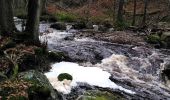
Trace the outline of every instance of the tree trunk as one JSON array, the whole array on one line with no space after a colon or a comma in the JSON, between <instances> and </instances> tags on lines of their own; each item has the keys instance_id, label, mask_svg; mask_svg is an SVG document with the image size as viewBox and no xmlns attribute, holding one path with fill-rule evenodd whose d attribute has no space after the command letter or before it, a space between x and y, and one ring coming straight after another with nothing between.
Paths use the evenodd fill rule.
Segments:
<instances>
[{"instance_id":1,"label":"tree trunk","mask_svg":"<svg viewBox=\"0 0 170 100\"><path fill-rule=\"evenodd\" d=\"M112 18L113 22L114 22L116 18L115 15L116 17L116 8L117 0L113 0L113 11L112 16L113 20Z\"/></svg>"},{"instance_id":2,"label":"tree trunk","mask_svg":"<svg viewBox=\"0 0 170 100\"><path fill-rule=\"evenodd\" d=\"M2 32L2 33L9 34L13 33L14 30L16 30L13 18L12 2L12 1L13 0L0 0L0 29Z\"/></svg>"},{"instance_id":3,"label":"tree trunk","mask_svg":"<svg viewBox=\"0 0 170 100\"><path fill-rule=\"evenodd\" d=\"M47 14L46 8L47 4L47 0L41 0L43 1L42 4L42 14Z\"/></svg>"},{"instance_id":4,"label":"tree trunk","mask_svg":"<svg viewBox=\"0 0 170 100\"><path fill-rule=\"evenodd\" d=\"M39 31L39 24L40 14L41 10L40 12L41 8L41 0L29 0L28 3L28 12L27 19L28 17L26 25L26 29L25 32L30 34L30 39L34 41L35 42L39 42L39 33L38 35Z\"/></svg>"},{"instance_id":5,"label":"tree trunk","mask_svg":"<svg viewBox=\"0 0 170 100\"><path fill-rule=\"evenodd\" d=\"M147 11L148 1L149 0L145 0L144 3L144 9L143 20L142 25L145 26L146 24Z\"/></svg>"},{"instance_id":6,"label":"tree trunk","mask_svg":"<svg viewBox=\"0 0 170 100\"><path fill-rule=\"evenodd\" d=\"M170 17L170 0L168 0L168 17Z\"/></svg>"},{"instance_id":7,"label":"tree trunk","mask_svg":"<svg viewBox=\"0 0 170 100\"><path fill-rule=\"evenodd\" d=\"M123 12L124 0L119 0L119 5L117 17L117 22L123 22Z\"/></svg>"},{"instance_id":8,"label":"tree trunk","mask_svg":"<svg viewBox=\"0 0 170 100\"><path fill-rule=\"evenodd\" d=\"M136 22L136 8L137 0L134 0L134 6L133 13L133 17L132 26L134 26Z\"/></svg>"}]
</instances>

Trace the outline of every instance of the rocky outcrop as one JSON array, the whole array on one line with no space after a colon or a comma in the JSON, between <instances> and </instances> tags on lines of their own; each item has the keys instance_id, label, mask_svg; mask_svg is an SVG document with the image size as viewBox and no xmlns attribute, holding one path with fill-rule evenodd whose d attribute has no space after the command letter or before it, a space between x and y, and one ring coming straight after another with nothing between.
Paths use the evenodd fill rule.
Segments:
<instances>
[{"instance_id":1,"label":"rocky outcrop","mask_svg":"<svg viewBox=\"0 0 170 100\"><path fill-rule=\"evenodd\" d=\"M55 91L50 83L46 77L46 76L41 73L37 71L31 70L32 71L23 72L19 74L19 77L24 80L26 80L32 83L32 87L29 90L29 99L32 100L59 100L58 97L58 95L56 91Z\"/></svg>"}]
</instances>

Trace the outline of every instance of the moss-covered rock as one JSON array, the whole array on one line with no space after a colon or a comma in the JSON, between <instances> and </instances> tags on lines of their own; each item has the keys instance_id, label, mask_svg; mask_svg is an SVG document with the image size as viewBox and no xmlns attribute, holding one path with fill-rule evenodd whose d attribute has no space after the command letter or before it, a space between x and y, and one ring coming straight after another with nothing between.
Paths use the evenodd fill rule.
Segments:
<instances>
[{"instance_id":1,"label":"moss-covered rock","mask_svg":"<svg viewBox=\"0 0 170 100\"><path fill-rule=\"evenodd\" d=\"M152 34L154 35L149 35L147 38L147 42L150 43L156 44L161 42L161 38L156 34Z\"/></svg>"},{"instance_id":2,"label":"moss-covered rock","mask_svg":"<svg viewBox=\"0 0 170 100\"><path fill-rule=\"evenodd\" d=\"M58 62L62 61L66 60L64 61L69 61L69 59L68 55L63 52L51 52L51 50L48 54L48 57L50 61L54 62L58 61Z\"/></svg>"},{"instance_id":3,"label":"moss-covered rock","mask_svg":"<svg viewBox=\"0 0 170 100\"><path fill-rule=\"evenodd\" d=\"M62 73L58 75L58 79L59 81L63 81L65 79L69 80L73 80L73 78L70 74L66 73Z\"/></svg>"},{"instance_id":4,"label":"moss-covered rock","mask_svg":"<svg viewBox=\"0 0 170 100\"><path fill-rule=\"evenodd\" d=\"M56 91L55 92L52 86L48 80L45 75L37 71L31 70L32 71L23 72L19 74L19 76L20 78L25 80L28 81L33 84L31 88L30 87L28 93L29 95L29 99L32 100L58 100L58 95Z\"/></svg>"},{"instance_id":5,"label":"moss-covered rock","mask_svg":"<svg viewBox=\"0 0 170 100\"><path fill-rule=\"evenodd\" d=\"M105 91L101 91L95 90L97 91L90 90L92 91L88 91L82 96L78 97L78 99L76 100L124 100L126 99L122 96L118 94L113 94Z\"/></svg>"}]
</instances>

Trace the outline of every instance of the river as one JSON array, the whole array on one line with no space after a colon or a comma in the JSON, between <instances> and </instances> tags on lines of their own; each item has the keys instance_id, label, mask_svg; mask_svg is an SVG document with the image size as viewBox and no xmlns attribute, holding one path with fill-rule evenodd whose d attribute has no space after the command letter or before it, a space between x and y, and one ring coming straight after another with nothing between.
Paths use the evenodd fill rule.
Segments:
<instances>
[{"instance_id":1,"label":"river","mask_svg":"<svg viewBox=\"0 0 170 100\"><path fill-rule=\"evenodd\" d=\"M124 93L125 95L129 95L128 99L143 100L170 100L170 90L167 84L163 81L162 74L162 70L169 64L170 60L170 56L162 52L162 50L151 48L144 46L126 45L113 43L100 40L96 40L88 37L79 38L81 37L76 37L77 32L76 30L58 31L60 30L50 29L49 26L51 24L43 23L40 26L40 30L43 34L40 35L41 42L47 42L48 50L51 52L63 52L71 58L73 62L68 62L64 61L55 63L51 65L52 69L45 74L53 86L60 91L64 93L69 94L74 87L78 86L78 83L86 83L92 86L97 86L103 88L109 88L113 90L117 90ZM73 77L73 81L67 91L62 89L55 86L57 75L65 72L71 74Z\"/></svg>"}]
</instances>

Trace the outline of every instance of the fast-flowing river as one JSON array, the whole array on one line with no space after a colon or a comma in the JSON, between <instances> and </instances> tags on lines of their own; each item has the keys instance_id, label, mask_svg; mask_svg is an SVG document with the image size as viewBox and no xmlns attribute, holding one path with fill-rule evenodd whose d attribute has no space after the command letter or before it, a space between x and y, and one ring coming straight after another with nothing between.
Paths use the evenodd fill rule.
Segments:
<instances>
[{"instance_id":1,"label":"fast-flowing river","mask_svg":"<svg viewBox=\"0 0 170 100\"><path fill-rule=\"evenodd\" d=\"M65 62L65 61L52 64L52 68L49 72L45 74L48 78L52 84L57 90L67 94L71 92L71 88L78 86L78 83L86 83L92 86L97 86L103 88L109 88L115 90L115 89L120 91L127 95L129 95L129 99L144 100L170 100L170 89L167 85L163 80L162 71L168 65L170 61L170 56L165 54L161 52L161 50L150 48L143 46L125 45L96 40L89 38L82 38L76 37L76 30L64 31L59 31L54 29L50 29L48 24L40 24L40 31L44 33L40 37L41 42L45 41L47 42L49 51L56 52L63 52L68 55L70 59L75 62ZM69 86L66 90L57 86L57 80L54 79L61 73L70 73L73 77L73 81L70 88Z\"/></svg>"}]
</instances>

